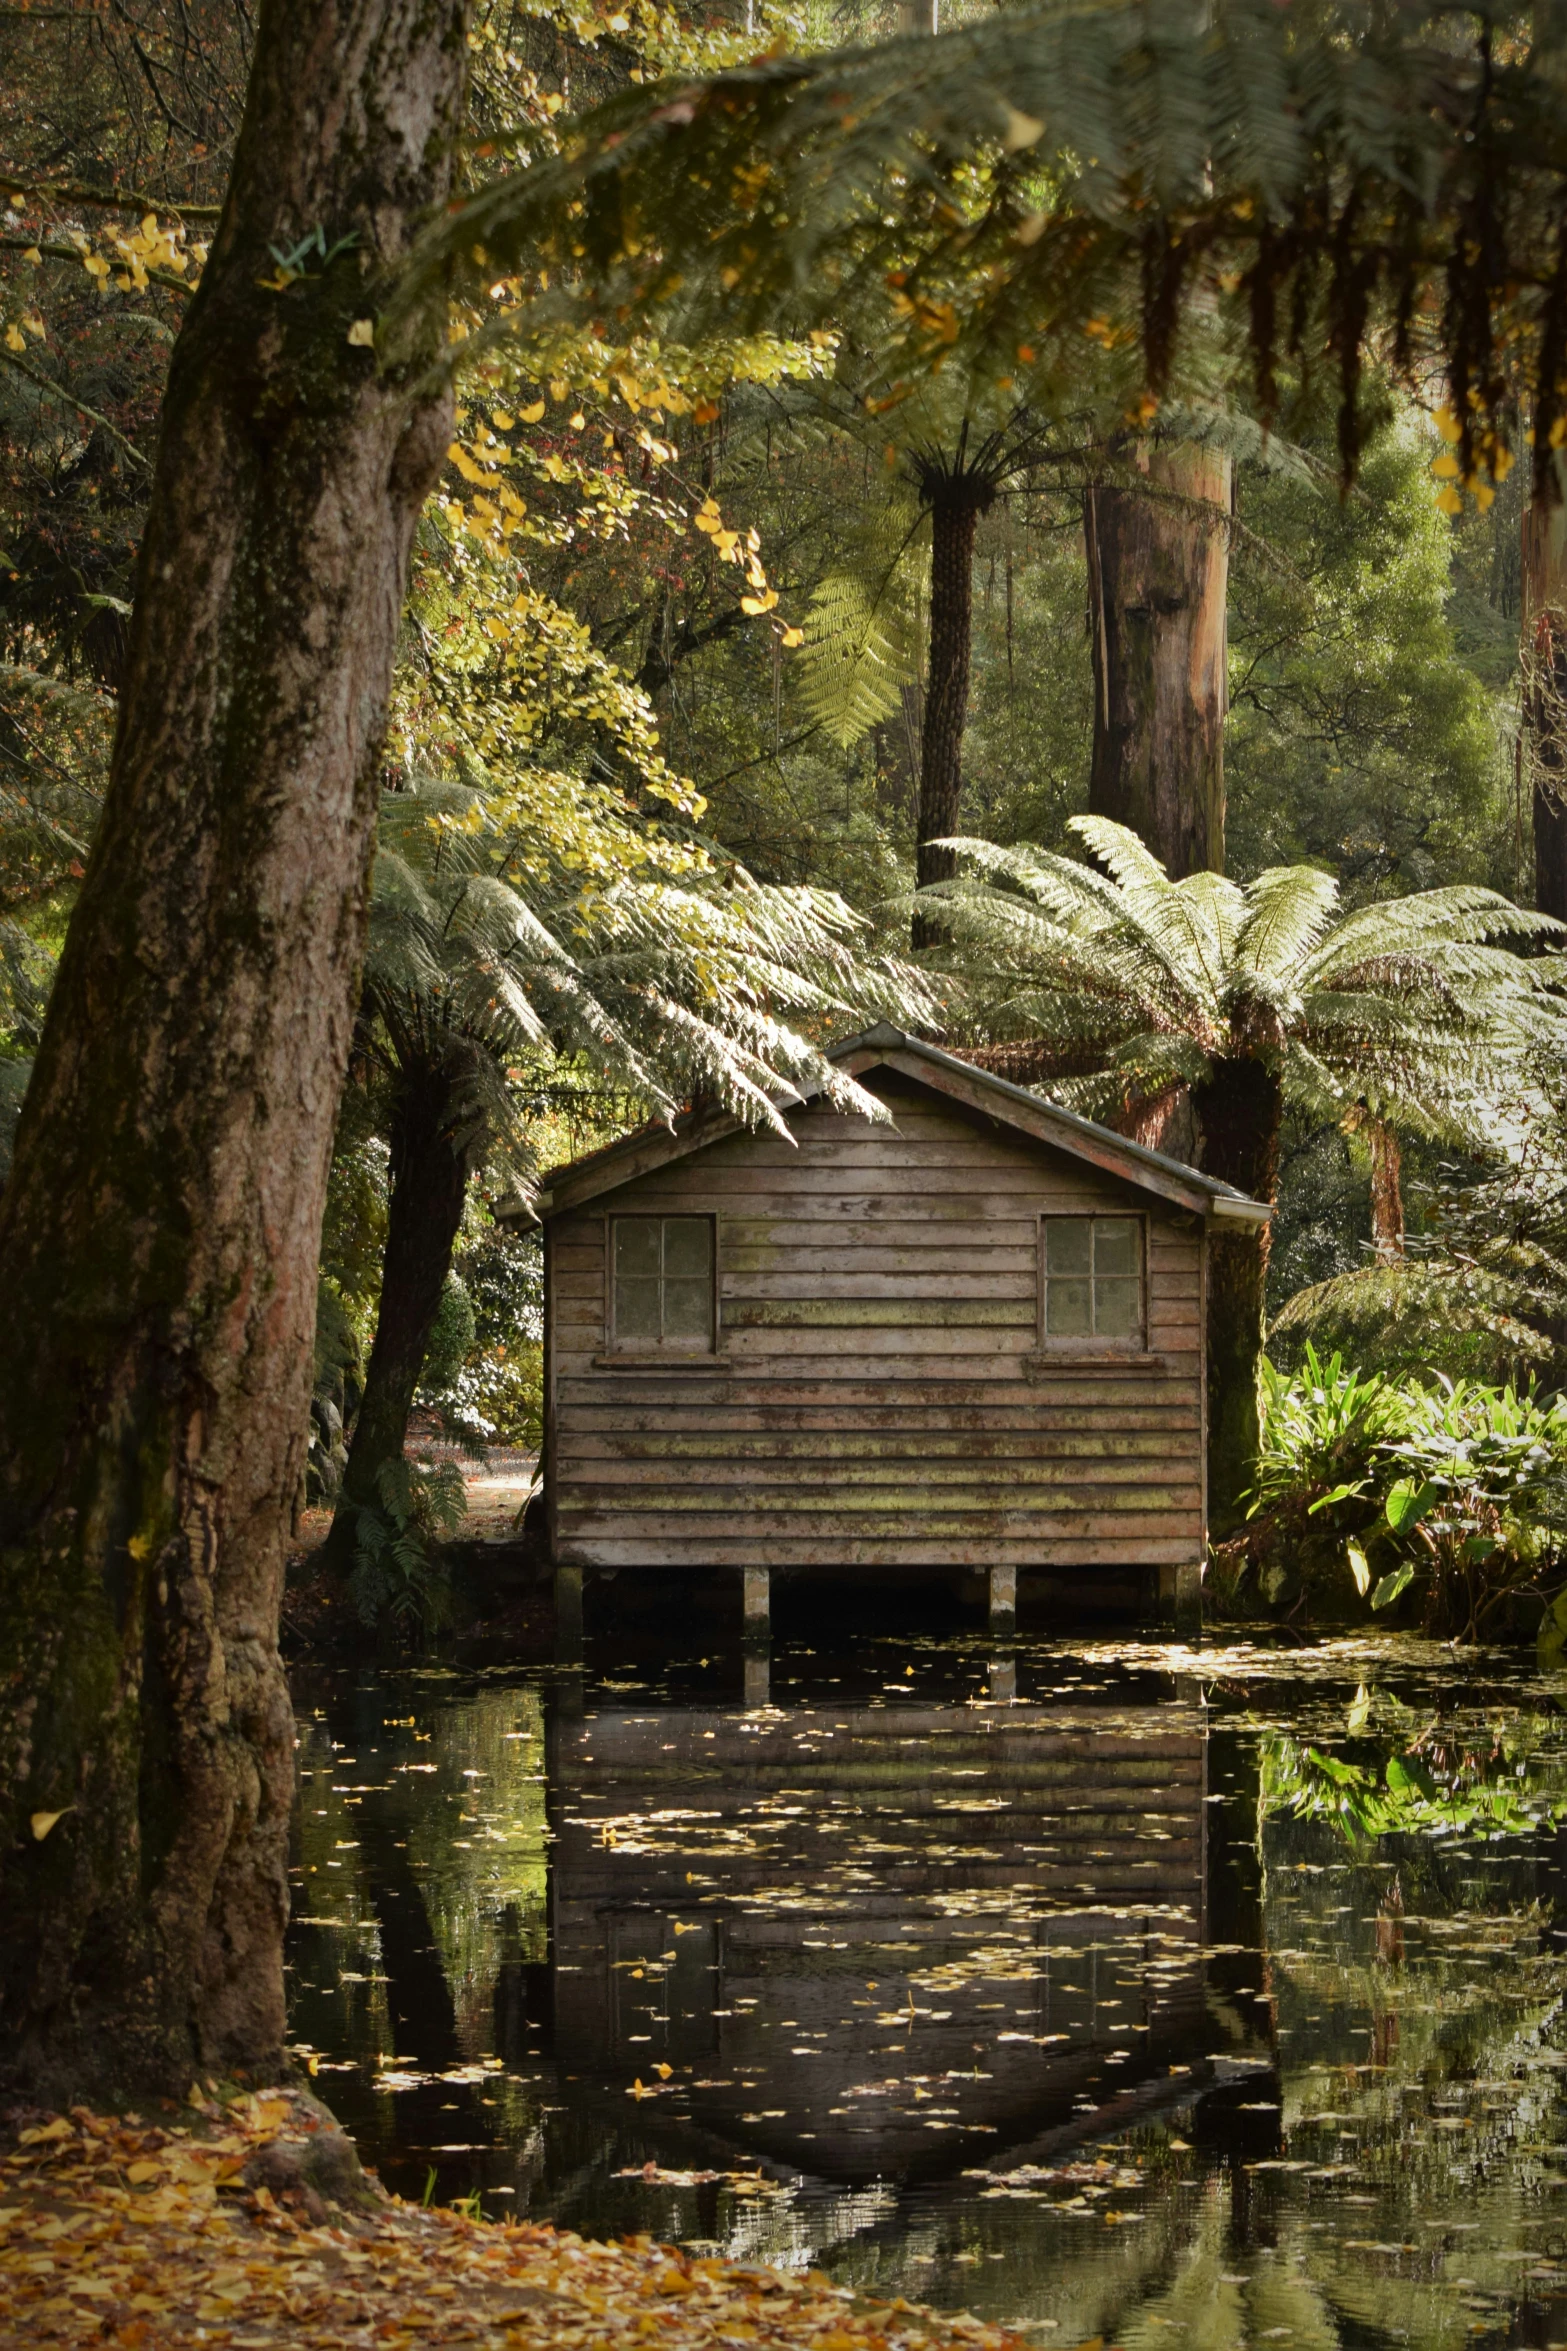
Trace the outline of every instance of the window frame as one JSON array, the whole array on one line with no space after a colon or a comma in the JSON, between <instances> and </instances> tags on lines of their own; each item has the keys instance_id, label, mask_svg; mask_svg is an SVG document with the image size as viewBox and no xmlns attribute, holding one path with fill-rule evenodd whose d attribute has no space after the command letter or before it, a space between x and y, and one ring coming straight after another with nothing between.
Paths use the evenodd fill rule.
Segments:
<instances>
[{"instance_id":1,"label":"window frame","mask_svg":"<svg viewBox=\"0 0 1567 2351\"><path fill-rule=\"evenodd\" d=\"M1041 1356L1086 1358L1137 1358L1149 1355L1149 1216L1145 1211L1104 1208L1082 1211L1040 1210L1036 1242L1036 1347ZM1139 1329L1131 1337L1089 1333L1076 1336L1052 1336L1048 1331L1047 1228L1051 1222L1093 1224L1098 1221L1134 1224L1138 1233ZM1091 1302L1093 1274L1089 1274Z\"/></svg>"},{"instance_id":2,"label":"window frame","mask_svg":"<svg viewBox=\"0 0 1567 2351\"><path fill-rule=\"evenodd\" d=\"M610 1213L605 1216L605 1353L621 1357L705 1359L718 1353L719 1291L718 1216L712 1212L678 1209ZM666 1225L669 1221L700 1222L709 1230L710 1308L706 1333L700 1337L655 1338L622 1336L617 1329L616 1231L619 1225L634 1223ZM660 1303L666 1277L662 1270L663 1245L661 1240Z\"/></svg>"}]
</instances>

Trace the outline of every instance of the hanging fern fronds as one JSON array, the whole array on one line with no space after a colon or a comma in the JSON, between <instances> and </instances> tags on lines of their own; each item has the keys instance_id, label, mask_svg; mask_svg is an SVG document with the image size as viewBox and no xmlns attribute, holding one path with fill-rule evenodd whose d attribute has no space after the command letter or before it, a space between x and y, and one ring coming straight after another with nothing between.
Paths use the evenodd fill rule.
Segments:
<instances>
[{"instance_id":1,"label":"hanging fern fronds","mask_svg":"<svg viewBox=\"0 0 1567 2351\"><path fill-rule=\"evenodd\" d=\"M879 604L873 590L856 575L838 572L826 577L814 592L806 622L800 686L808 713L842 748L850 748L899 707L901 687L914 676L912 650L895 607Z\"/></svg>"},{"instance_id":2,"label":"hanging fern fronds","mask_svg":"<svg viewBox=\"0 0 1567 2351\"><path fill-rule=\"evenodd\" d=\"M1179 394L1193 345L1222 332L1250 350L1260 414L1275 413L1281 360L1320 363L1338 378L1342 464L1351 472L1364 431L1361 358L1378 341L1401 367L1446 373L1463 476L1494 462L1510 397L1535 401L1537 480L1547 479L1552 427L1567 407L1567 61L1563 0L1452 11L1421 1L1067 0L1061 6L988 12L948 33L830 54L767 56L704 80L629 91L582 120L551 158L526 126L509 143L521 166L449 210L426 234L377 329L376 346L395 361L404 319L432 284L454 281L472 302L469 354L562 316L657 322L669 336L857 318L894 370L915 378L957 352L1044 405L1102 352L1107 390Z\"/></svg>"}]
</instances>

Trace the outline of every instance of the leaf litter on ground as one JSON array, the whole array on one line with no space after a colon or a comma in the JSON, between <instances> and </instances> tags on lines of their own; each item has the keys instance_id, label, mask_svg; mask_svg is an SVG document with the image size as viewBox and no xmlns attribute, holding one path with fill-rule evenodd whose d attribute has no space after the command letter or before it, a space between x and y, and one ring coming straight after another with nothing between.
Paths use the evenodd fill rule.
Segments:
<instances>
[{"instance_id":1,"label":"leaf litter on ground","mask_svg":"<svg viewBox=\"0 0 1567 2351\"><path fill-rule=\"evenodd\" d=\"M815 2272L803 2277L687 2254L642 2235L602 2244L544 2224L494 2222L397 2200L368 2178L327 2110L298 2088L246 2092L209 2083L159 2120L73 2108L68 2116L12 2112L0 2161L0 2344L44 2351L51 2345L117 2345L135 2351L199 2344L236 2350L393 2351L451 2344L613 2351L631 2337L652 2351L1025 2351L1020 2336L979 2320L851 2294Z\"/></svg>"}]
</instances>

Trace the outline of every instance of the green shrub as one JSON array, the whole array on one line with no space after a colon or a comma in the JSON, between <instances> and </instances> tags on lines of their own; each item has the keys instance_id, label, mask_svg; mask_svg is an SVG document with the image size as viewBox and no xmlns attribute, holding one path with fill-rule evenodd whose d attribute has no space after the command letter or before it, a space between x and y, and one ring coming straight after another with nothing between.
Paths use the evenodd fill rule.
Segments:
<instances>
[{"instance_id":1,"label":"green shrub","mask_svg":"<svg viewBox=\"0 0 1567 2351\"><path fill-rule=\"evenodd\" d=\"M1392 1382L1377 1372L1363 1378L1336 1353L1324 1363L1310 1344L1295 1377L1264 1363L1262 1440L1248 1530L1215 1553L1214 1593L1221 1608L1254 1594L1271 1605L1314 1599L1350 1613L1401 1611L1431 1633L1472 1641L1493 1629L1520 1592L1544 1592L1553 1577L1567 1520L1567 1398L1542 1401L1533 1391L1446 1378Z\"/></svg>"},{"instance_id":2,"label":"green shrub","mask_svg":"<svg viewBox=\"0 0 1567 2351\"><path fill-rule=\"evenodd\" d=\"M474 1310L463 1282L456 1274L448 1272L427 1345L420 1386L437 1394L452 1388L475 1343L476 1327Z\"/></svg>"},{"instance_id":3,"label":"green shrub","mask_svg":"<svg viewBox=\"0 0 1567 2351\"><path fill-rule=\"evenodd\" d=\"M426 1470L406 1459L385 1463L377 1473L378 1502L359 1506L354 1513L355 1563L349 1581L361 1622L373 1629L389 1624L401 1638L423 1638L441 1629L450 1615L449 1578L439 1556L439 1542L462 1522L466 1507L462 1471L451 1461Z\"/></svg>"}]
</instances>

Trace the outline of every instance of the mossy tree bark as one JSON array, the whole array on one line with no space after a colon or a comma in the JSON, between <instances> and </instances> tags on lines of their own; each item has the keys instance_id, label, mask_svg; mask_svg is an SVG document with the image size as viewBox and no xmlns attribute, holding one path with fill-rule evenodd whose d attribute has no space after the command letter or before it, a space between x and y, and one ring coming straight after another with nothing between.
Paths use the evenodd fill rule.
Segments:
<instances>
[{"instance_id":1,"label":"mossy tree bark","mask_svg":"<svg viewBox=\"0 0 1567 2351\"><path fill-rule=\"evenodd\" d=\"M378 1504L378 1475L385 1463L402 1459L410 1414L456 1243L478 1141L456 1072L439 1065L405 1072L400 1079L391 1127L391 1194L377 1325L327 1551L327 1563L342 1571L352 1566L356 1510Z\"/></svg>"},{"instance_id":2,"label":"mossy tree bark","mask_svg":"<svg viewBox=\"0 0 1567 2351\"><path fill-rule=\"evenodd\" d=\"M918 887L953 878L957 870L956 853L933 845L957 830L962 786L962 747L967 718L972 646L972 571L977 518L994 501L994 483L959 470L942 476L927 489L932 521L932 565L927 687L922 731L916 854ZM915 948L940 944L948 934L938 915L921 909L914 915L912 937Z\"/></svg>"},{"instance_id":3,"label":"mossy tree bark","mask_svg":"<svg viewBox=\"0 0 1567 2351\"><path fill-rule=\"evenodd\" d=\"M1265 1333L1265 1300L1270 1241L1269 1227L1213 1225L1209 1232L1207 1286L1208 1509L1211 1529L1220 1536L1234 1529L1244 1515L1244 1498L1254 1479L1259 1439L1259 1372ZM1271 1206L1277 1191L1283 1104L1281 1078L1270 1059L1241 1055L1214 1060L1204 1081L1193 1089L1193 1103L1202 1136L1204 1171Z\"/></svg>"},{"instance_id":4,"label":"mossy tree bark","mask_svg":"<svg viewBox=\"0 0 1567 2351\"><path fill-rule=\"evenodd\" d=\"M1136 832L1173 879L1204 869L1223 872L1225 820L1223 729L1227 706L1227 585L1231 467L1228 456L1183 444L1164 448L1143 443L1134 456L1149 489L1097 483L1084 499L1095 703L1089 806Z\"/></svg>"},{"instance_id":5,"label":"mossy tree bark","mask_svg":"<svg viewBox=\"0 0 1567 2351\"><path fill-rule=\"evenodd\" d=\"M293 1772L291 1712L276 1647L285 1540L303 1465L320 1218L359 965L382 731L412 530L450 435L449 402L413 389L444 344L444 303L434 298L392 352L350 342L426 209L447 194L467 67L463 0L265 0L229 196L208 266L172 358L106 805L68 937L0 1211L0 1262L13 1330L27 1339L0 1352L0 1851L0 2071L47 2101L186 2089L195 2068L273 2073L282 2062L286 1836ZM300 251L305 273L280 288L274 250Z\"/></svg>"}]
</instances>

